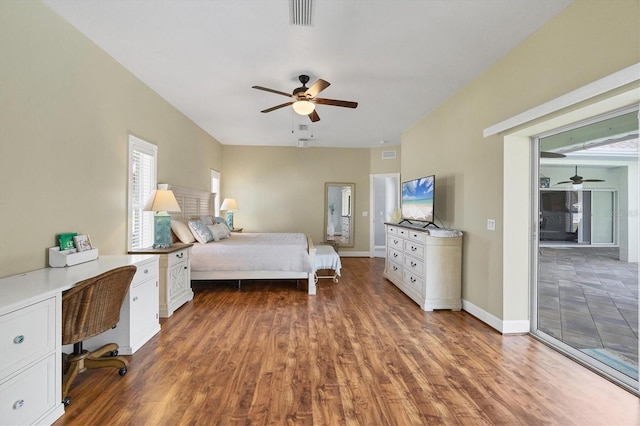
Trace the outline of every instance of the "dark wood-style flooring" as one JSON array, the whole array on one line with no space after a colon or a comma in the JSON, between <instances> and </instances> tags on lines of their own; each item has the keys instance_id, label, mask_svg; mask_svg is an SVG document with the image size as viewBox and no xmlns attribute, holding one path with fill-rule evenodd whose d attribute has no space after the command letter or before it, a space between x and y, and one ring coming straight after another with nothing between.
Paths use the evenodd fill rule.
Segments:
<instances>
[{"instance_id":1,"label":"dark wood-style flooring","mask_svg":"<svg viewBox=\"0 0 640 426\"><path fill-rule=\"evenodd\" d=\"M233 285L194 283L195 298L162 322L162 331L130 358L130 371L122 378L113 370L93 370L82 374L71 389L72 402L56 425L294 425L436 425L440 424L567 425L616 425L640 423L640 399L526 335L503 336L465 312L425 312L382 277L383 259L343 258L342 276L338 285L323 279L318 284L318 295L310 297L293 282L245 282L239 292Z\"/></svg>"}]
</instances>

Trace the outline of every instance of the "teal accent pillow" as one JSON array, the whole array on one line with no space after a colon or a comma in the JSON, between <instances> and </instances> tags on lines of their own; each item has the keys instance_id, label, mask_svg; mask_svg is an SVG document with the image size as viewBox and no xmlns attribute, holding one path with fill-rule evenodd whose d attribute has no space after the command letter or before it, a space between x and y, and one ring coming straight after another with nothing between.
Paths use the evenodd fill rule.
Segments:
<instances>
[{"instance_id":1,"label":"teal accent pillow","mask_svg":"<svg viewBox=\"0 0 640 426\"><path fill-rule=\"evenodd\" d=\"M206 244L214 239L213 235L205 223L199 220L189 221L188 226L196 240L201 243Z\"/></svg>"}]
</instances>

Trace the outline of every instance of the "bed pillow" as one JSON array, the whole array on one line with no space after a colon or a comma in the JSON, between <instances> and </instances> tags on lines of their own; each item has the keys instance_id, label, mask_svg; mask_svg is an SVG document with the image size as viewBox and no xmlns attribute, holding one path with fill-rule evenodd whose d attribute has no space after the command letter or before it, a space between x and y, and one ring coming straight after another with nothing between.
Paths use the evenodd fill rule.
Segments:
<instances>
[{"instance_id":1,"label":"bed pillow","mask_svg":"<svg viewBox=\"0 0 640 426\"><path fill-rule=\"evenodd\" d=\"M195 242L196 240L188 225L187 221L185 220L171 219L171 228L173 232L181 242L187 244Z\"/></svg>"},{"instance_id":2,"label":"bed pillow","mask_svg":"<svg viewBox=\"0 0 640 426\"><path fill-rule=\"evenodd\" d=\"M218 241L222 239L228 238L230 237L230 233L227 226L222 224L215 224L213 225L209 225L207 226L211 232L213 236L214 241Z\"/></svg>"},{"instance_id":3,"label":"bed pillow","mask_svg":"<svg viewBox=\"0 0 640 426\"><path fill-rule=\"evenodd\" d=\"M207 226L212 225L216 222L213 221L213 216L200 216L199 219L200 220Z\"/></svg>"},{"instance_id":4,"label":"bed pillow","mask_svg":"<svg viewBox=\"0 0 640 426\"><path fill-rule=\"evenodd\" d=\"M225 219L221 217L213 217L213 224L222 224L228 229L229 229L228 225Z\"/></svg>"},{"instance_id":5,"label":"bed pillow","mask_svg":"<svg viewBox=\"0 0 640 426\"><path fill-rule=\"evenodd\" d=\"M213 235L207 226L203 222L199 220L189 221L188 224L190 230L193 235L198 242L205 244L213 240Z\"/></svg>"}]
</instances>

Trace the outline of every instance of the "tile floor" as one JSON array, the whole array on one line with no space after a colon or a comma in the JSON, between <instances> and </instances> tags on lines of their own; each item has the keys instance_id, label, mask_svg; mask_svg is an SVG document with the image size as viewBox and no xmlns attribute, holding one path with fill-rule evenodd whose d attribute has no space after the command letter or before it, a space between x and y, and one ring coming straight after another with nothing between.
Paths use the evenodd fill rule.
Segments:
<instances>
[{"instance_id":1,"label":"tile floor","mask_svg":"<svg viewBox=\"0 0 640 426\"><path fill-rule=\"evenodd\" d=\"M538 292L538 318L540 330L588 354L599 353L612 360L612 364L622 365L623 373L637 376L638 354L638 263L618 262L618 248L572 247L568 248L542 247L540 251L540 266Z\"/></svg>"}]
</instances>

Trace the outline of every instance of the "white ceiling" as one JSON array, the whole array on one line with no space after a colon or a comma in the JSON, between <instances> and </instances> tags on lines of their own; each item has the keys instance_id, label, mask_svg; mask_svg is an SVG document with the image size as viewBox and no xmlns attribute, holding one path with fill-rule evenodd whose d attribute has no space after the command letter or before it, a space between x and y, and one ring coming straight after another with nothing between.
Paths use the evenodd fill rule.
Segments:
<instances>
[{"instance_id":1,"label":"white ceiling","mask_svg":"<svg viewBox=\"0 0 640 426\"><path fill-rule=\"evenodd\" d=\"M312 138L310 146L333 147L375 147L381 144L398 145L402 131L412 125L478 75L568 5L572 0L387 0L377 1L313 0L312 26L290 25L289 0L169 0L43 0L52 8L169 102L223 144L296 146L298 138ZM360 102L357 109L320 105L316 109L322 121L311 124L308 117L295 115L289 106L263 115L259 111L288 101L284 96L252 89L253 84L289 93L299 85L298 74L309 74L311 85L319 77L332 83L319 97ZM299 131L299 124L309 124L309 131Z\"/></svg>"}]
</instances>

